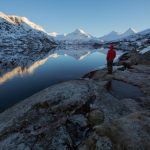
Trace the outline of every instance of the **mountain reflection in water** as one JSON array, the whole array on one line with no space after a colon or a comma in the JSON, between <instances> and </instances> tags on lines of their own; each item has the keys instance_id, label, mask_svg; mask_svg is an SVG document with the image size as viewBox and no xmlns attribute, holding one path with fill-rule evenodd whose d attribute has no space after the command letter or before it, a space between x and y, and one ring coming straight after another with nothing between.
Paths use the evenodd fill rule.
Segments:
<instances>
[{"instance_id":1,"label":"mountain reflection in water","mask_svg":"<svg viewBox=\"0 0 150 150\"><path fill-rule=\"evenodd\" d=\"M100 67L106 64L106 55L93 49L85 49L83 50L56 50L51 54L41 60L36 61L34 62L30 65L26 67L17 67L4 74L0 77L0 109L1 111L13 105L19 101L24 99L43 89L47 88L49 86L60 82L74 79L78 79L84 75L85 74L96 68Z\"/></svg>"}]
</instances>

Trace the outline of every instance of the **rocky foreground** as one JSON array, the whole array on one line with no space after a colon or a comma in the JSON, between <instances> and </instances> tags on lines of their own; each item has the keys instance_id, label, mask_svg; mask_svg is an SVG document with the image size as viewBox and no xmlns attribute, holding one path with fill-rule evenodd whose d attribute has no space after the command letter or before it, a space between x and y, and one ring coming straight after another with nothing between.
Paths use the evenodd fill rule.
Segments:
<instances>
[{"instance_id":1,"label":"rocky foreground","mask_svg":"<svg viewBox=\"0 0 150 150\"><path fill-rule=\"evenodd\" d=\"M0 114L0 150L47 150L45 149L54 150L75 150L73 149L82 150L150 150L150 87L149 89L150 81L150 64L138 65L134 65L125 70L121 68L115 70L113 75L108 75L106 70L93 71L80 80L69 81L52 86L34 95Z\"/></svg>"}]
</instances>

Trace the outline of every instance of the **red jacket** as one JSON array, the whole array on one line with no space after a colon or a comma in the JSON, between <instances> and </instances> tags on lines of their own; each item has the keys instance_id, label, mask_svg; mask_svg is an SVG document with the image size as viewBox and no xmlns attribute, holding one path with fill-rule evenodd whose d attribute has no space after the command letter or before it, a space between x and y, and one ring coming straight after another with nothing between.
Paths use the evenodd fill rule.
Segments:
<instances>
[{"instance_id":1,"label":"red jacket","mask_svg":"<svg viewBox=\"0 0 150 150\"><path fill-rule=\"evenodd\" d=\"M116 52L113 47L114 46L111 46L107 54L107 60L109 61L113 61L116 56Z\"/></svg>"}]
</instances>

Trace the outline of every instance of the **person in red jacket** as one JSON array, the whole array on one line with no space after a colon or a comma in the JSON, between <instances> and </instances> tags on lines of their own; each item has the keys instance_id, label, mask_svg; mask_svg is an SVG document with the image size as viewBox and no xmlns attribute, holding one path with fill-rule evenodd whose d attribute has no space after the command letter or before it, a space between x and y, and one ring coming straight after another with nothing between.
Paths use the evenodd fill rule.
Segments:
<instances>
[{"instance_id":1,"label":"person in red jacket","mask_svg":"<svg viewBox=\"0 0 150 150\"><path fill-rule=\"evenodd\" d=\"M115 52L114 47L111 43L109 50L107 54L107 64L108 74L112 74L113 68L113 61L116 56L116 50Z\"/></svg>"}]
</instances>

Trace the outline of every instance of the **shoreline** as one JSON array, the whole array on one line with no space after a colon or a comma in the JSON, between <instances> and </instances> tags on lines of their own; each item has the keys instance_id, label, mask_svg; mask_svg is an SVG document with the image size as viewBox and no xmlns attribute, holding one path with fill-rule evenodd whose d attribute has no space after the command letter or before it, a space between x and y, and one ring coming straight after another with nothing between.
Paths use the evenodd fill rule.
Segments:
<instances>
[{"instance_id":1,"label":"shoreline","mask_svg":"<svg viewBox=\"0 0 150 150\"><path fill-rule=\"evenodd\" d=\"M35 144L34 148L38 148L38 145L49 142L51 147L58 149L59 145L62 148L66 147L66 144L60 142L60 140L65 141L64 136L67 138L71 138L67 144L80 148L89 146L87 141L93 142L93 140L98 141L95 143L107 143L111 147L117 147L123 145L126 147L133 145L134 147L143 146L142 139L147 133L144 125L149 124L149 117L150 91L148 87L150 80L150 78L146 75L150 73L150 65L137 65L132 68L124 71L115 70L112 76L107 74L105 69L96 71L92 75L87 78L78 80L74 80L61 83L51 86L41 91L26 99L0 114L0 144L4 148L10 148L19 147L17 137L21 136L22 137L19 141L24 143L23 146L30 149L30 143ZM142 97L132 98L118 98L110 92L108 91L107 86L110 80L118 80L131 85L143 93ZM32 142L33 138L42 134L46 135L42 139L42 141ZM133 126L134 124L140 126L139 130L132 129L132 133L127 127L128 125ZM111 131L109 136L106 134L107 128L115 128L115 132ZM140 142L140 146L136 141L132 141L133 137ZM129 136L129 141L125 140L128 132ZM24 140L28 137L29 138L26 145ZM119 132L121 127L124 132L123 133ZM82 132L82 130L87 132L85 136ZM75 138L75 130L77 133L77 139ZM53 129L53 134L48 135ZM38 129L32 129L34 125ZM135 136L140 132L141 136ZM72 143L79 141L77 145ZM45 137L52 139L48 141ZM74 130L70 133L70 128ZM136 118L137 122L132 121ZM14 144L10 145L11 140ZM148 149L150 145L147 142ZM82 138L78 135L82 134ZM56 135L64 135L58 137ZM7 142L7 146L3 144ZM33 136L30 139L29 136ZM145 139L146 142L149 139Z\"/></svg>"}]
</instances>

